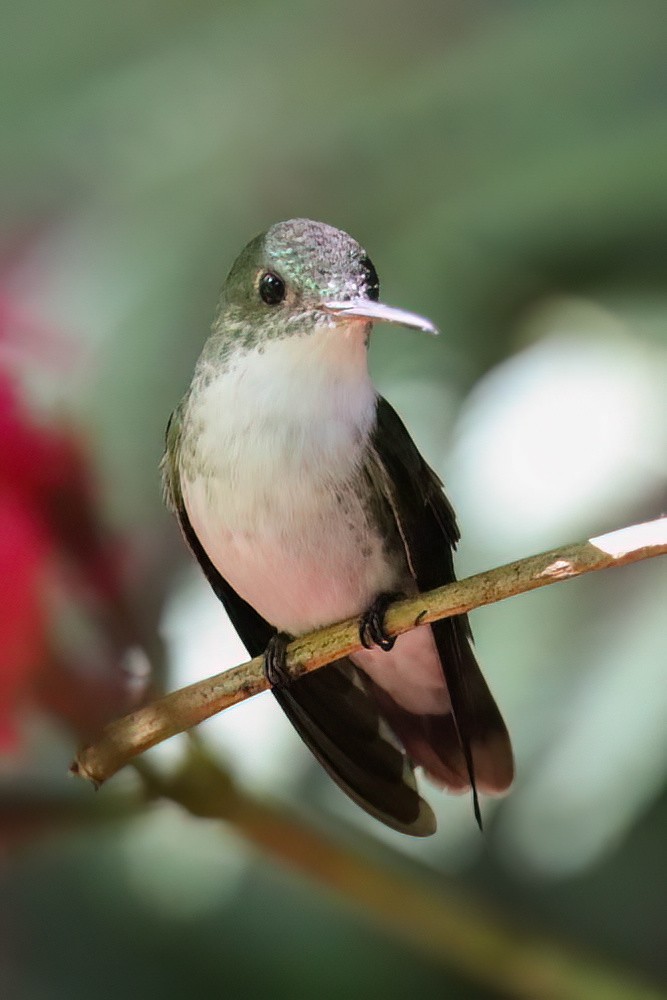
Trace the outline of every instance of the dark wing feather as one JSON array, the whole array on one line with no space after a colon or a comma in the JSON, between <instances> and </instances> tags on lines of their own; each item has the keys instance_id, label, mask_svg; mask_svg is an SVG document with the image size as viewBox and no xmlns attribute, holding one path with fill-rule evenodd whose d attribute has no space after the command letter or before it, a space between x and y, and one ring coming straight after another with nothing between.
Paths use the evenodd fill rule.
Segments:
<instances>
[{"instance_id":1,"label":"dark wing feather","mask_svg":"<svg viewBox=\"0 0 667 1000\"><path fill-rule=\"evenodd\" d=\"M472 787L478 819L477 784L485 791L500 792L508 787L513 777L513 758L508 734L500 713L482 675L471 646L471 632L467 616L462 615L432 623L432 627L452 705L452 715L439 717L415 716L405 711L374 684L375 695L384 714L414 760L451 789L457 791ZM453 551L459 538L454 512L442 489L442 483L421 456L401 420L387 401L379 396L372 458L379 468L374 471L392 511L405 547L408 562L418 588L423 591L454 581Z\"/></svg>"},{"instance_id":2,"label":"dark wing feather","mask_svg":"<svg viewBox=\"0 0 667 1000\"><path fill-rule=\"evenodd\" d=\"M358 805L393 829L416 836L427 836L436 830L435 818L428 804L419 796L412 767L381 715L375 698L370 694L353 664L346 658L305 676L284 689L273 689L273 693L292 724L313 754L336 782ZM276 630L239 596L216 569L203 548L189 520L179 486L177 459L180 442L180 413L176 410L167 427L167 450L162 466L166 502L177 516L184 536L214 591L225 607L232 623L251 656L261 655Z\"/></svg>"},{"instance_id":3,"label":"dark wing feather","mask_svg":"<svg viewBox=\"0 0 667 1000\"><path fill-rule=\"evenodd\" d=\"M286 688L272 691L297 731L311 751L343 791L368 813L393 829L414 836L427 836L435 832L436 822L431 808L419 794L412 766L381 715L375 698L369 693L356 668L348 659L343 659L303 677Z\"/></svg>"}]
</instances>

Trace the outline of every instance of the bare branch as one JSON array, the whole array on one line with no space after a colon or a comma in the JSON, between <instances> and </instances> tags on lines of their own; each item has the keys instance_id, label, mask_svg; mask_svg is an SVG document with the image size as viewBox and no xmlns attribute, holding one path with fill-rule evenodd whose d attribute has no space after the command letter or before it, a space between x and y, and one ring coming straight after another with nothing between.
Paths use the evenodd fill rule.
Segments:
<instances>
[{"instance_id":1,"label":"bare branch","mask_svg":"<svg viewBox=\"0 0 667 1000\"><path fill-rule=\"evenodd\" d=\"M462 613L541 587L587 573L667 554L667 516L505 565L394 604L387 613L386 626L389 634L398 635L419 625ZM189 729L213 715L268 688L263 669L263 657L257 657L250 661L172 693L107 726L98 742L82 750L74 761L71 770L99 785L140 753L176 734ZM287 672L294 679L360 649L358 620L351 619L298 638L288 646Z\"/></svg>"}]
</instances>

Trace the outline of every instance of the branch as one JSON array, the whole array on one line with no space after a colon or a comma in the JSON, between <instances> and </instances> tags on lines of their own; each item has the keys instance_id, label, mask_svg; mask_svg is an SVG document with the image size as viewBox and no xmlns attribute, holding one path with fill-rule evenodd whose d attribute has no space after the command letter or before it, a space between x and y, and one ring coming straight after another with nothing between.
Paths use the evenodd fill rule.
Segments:
<instances>
[{"instance_id":1,"label":"branch","mask_svg":"<svg viewBox=\"0 0 667 1000\"><path fill-rule=\"evenodd\" d=\"M254 798L235 783L201 747L193 746L177 773L166 776L156 772L145 760L135 762L150 793L179 803L193 815L226 821L271 859L335 893L340 901L365 918L373 921L395 939L485 989L519 1000L667 1000L665 994L630 971L606 966L590 954L561 943L526 926L516 925L490 906L470 897L444 876L420 865L410 866L377 843L356 835L356 842L367 846L359 853L280 806Z\"/></svg>"},{"instance_id":2,"label":"branch","mask_svg":"<svg viewBox=\"0 0 667 1000\"><path fill-rule=\"evenodd\" d=\"M399 635L419 625L467 612L521 593L587 573L667 554L667 516L511 563L393 604L387 612L386 627L390 635ZM70 770L100 785L134 757L160 742L201 722L228 707L268 689L261 656L236 667L172 693L110 724L104 729L98 742L80 751ZM291 678L295 679L360 649L358 619L350 619L296 639L288 646L286 669Z\"/></svg>"}]
</instances>

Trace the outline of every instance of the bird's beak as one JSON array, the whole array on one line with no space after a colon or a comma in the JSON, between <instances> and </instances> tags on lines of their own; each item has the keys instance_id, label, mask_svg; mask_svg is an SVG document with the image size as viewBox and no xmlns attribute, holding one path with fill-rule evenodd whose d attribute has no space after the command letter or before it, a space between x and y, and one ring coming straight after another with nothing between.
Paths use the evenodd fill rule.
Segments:
<instances>
[{"instance_id":1,"label":"bird's beak","mask_svg":"<svg viewBox=\"0 0 667 1000\"><path fill-rule=\"evenodd\" d=\"M428 319L408 311L392 307L364 298L358 298L340 302L328 302L323 305L324 310L341 319L361 319L387 323L425 331L436 336L439 332L436 326Z\"/></svg>"}]
</instances>

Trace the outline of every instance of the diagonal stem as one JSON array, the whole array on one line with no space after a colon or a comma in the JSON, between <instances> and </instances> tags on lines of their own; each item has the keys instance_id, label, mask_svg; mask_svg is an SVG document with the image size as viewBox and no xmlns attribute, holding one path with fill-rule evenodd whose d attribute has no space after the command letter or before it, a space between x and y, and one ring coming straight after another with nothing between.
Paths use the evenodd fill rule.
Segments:
<instances>
[{"instance_id":1,"label":"diagonal stem","mask_svg":"<svg viewBox=\"0 0 667 1000\"><path fill-rule=\"evenodd\" d=\"M522 559L396 603L389 608L384 622L389 635L398 635L419 625L462 613L541 587L591 572L667 554L667 516L581 542ZM134 757L167 738L193 727L216 713L267 689L262 656L167 695L107 726L96 743L80 751L70 770L99 785L128 763ZM293 680L361 648L358 619L350 619L295 639L287 648L286 671Z\"/></svg>"}]
</instances>

